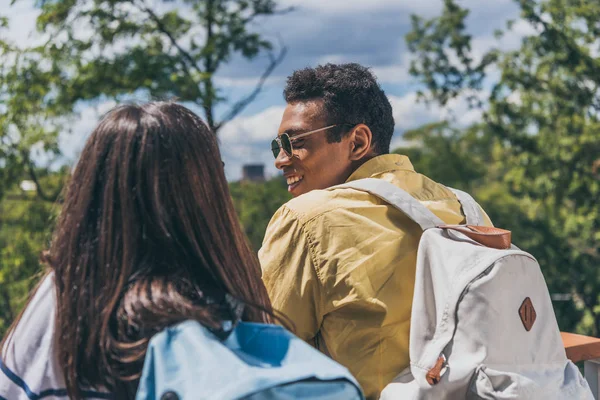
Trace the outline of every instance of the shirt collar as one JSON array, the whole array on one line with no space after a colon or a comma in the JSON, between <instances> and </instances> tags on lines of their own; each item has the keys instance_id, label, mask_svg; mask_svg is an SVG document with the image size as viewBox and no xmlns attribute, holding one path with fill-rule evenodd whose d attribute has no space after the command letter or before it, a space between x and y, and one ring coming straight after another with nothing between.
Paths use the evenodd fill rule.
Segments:
<instances>
[{"instance_id":1,"label":"shirt collar","mask_svg":"<svg viewBox=\"0 0 600 400\"><path fill-rule=\"evenodd\" d=\"M396 154L387 154L383 155L380 155L373 158L366 162L350 175L346 182L348 182L360 179L372 177L377 175L396 170L405 170L414 171L414 167L407 156Z\"/></svg>"}]
</instances>

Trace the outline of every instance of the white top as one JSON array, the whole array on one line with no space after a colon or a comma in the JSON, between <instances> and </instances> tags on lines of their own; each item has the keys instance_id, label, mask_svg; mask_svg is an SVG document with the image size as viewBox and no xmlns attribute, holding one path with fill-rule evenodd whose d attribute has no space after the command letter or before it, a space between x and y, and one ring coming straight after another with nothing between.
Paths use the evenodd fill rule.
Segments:
<instances>
[{"instance_id":1,"label":"white top","mask_svg":"<svg viewBox=\"0 0 600 400\"><path fill-rule=\"evenodd\" d=\"M54 274L50 273L43 281L23 314L19 323L10 338L4 346L0 363L0 400L15 400L19 399L34 400L40 399L57 400L63 400L68 398L65 387L65 382L56 359L54 336L56 300L54 282ZM91 399L108 399L112 397L107 393L84 391L84 397Z\"/></svg>"}]
</instances>

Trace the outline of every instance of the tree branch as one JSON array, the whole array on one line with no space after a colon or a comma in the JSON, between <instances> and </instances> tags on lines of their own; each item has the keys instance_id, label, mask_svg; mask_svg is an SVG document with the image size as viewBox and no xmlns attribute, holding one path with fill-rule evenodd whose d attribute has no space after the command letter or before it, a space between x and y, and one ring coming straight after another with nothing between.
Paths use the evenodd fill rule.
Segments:
<instances>
[{"instance_id":1,"label":"tree branch","mask_svg":"<svg viewBox=\"0 0 600 400\"><path fill-rule=\"evenodd\" d=\"M216 131L221 128L226 123L230 121L234 118L247 106L256 98L261 91L267 79L278 65L282 62L287 52L287 48L284 46L276 57L271 56L271 60L270 63L261 76L256 86L252 92L234 104L228 112L219 123L215 124L214 130Z\"/></svg>"},{"instance_id":2,"label":"tree branch","mask_svg":"<svg viewBox=\"0 0 600 400\"><path fill-rule=\"evenodd\" d=\"M131 0L133 5L141 11L147 14L151 20L155 23L159 32L163 33L177 50L182 57L182 65L184 72L194 84L200 84L194 80L189 68L192 68L200 74L209 74L210 76L203 80L206 87L204 96L198 88L198 96L202 101L202 106L205 112L208 124L215 134L227 122L234 118L249 104L253 101L261 91L267 79L273 71L283 60L287 52L287 48L283 47L277 56L270 55L270 63L261 76L254 90L249 94L234 104L229 111L219 123L214 122L212 99L211 99L213 87L212 82L212 75L214 71L213 61L209 54L205 60L205 71L202 70L189 52L182 48L173 35L165 26L158 15L150 8L146 4L144 0L140 1L141 5L135 0ZM209 0L207 22L207 44L212 38L212 2ZM272 13L276 15L281 15L293 11L295 7L289 7ZM256 17L263 14L256 11L243 21L248 24Z\"/></svg>"},{"instance_id":3,"label":"tree branch","mask_svg":"<svg viewBox=\"0 0 600 400\"><path fill-rule=\"evenodd\" d=\"M215 125L213 111L213 94L214 90L213 86L212 75L215 71L215 67L213 63L213 57L211 52L207 52L203 57L205 71L207 75L203 80L204 86L204 96L202 104L208 124L212 131L216 135L218 129ZM206 33L205 48L208 48L212 44L214 37L213 33L214 13L214 0L206 0Z\"/></svg>"},{"instance_id":4,"label":"tree branch","mask_svg":"<svg viewBox=\"0 0 600 400\"><path fill-rule=\"evenodd\" d=\"M26 167L29 175L31 179L34 183L36 187L36 193L42 200L54 203L57 201L60 194L62 190L62 187L57 188L55 192L49 195L43 190L41 186L34 166L29 157L26 150L22 150L21 153Z\"/></svg>"},{"instance_id":5,"label":"tree branch","mask_svg":"<svg viewBox=\"0 0 600 400\"><path fill-rule=\"evenodd\" d=\"M263 15L267 15L271 16L278 15L284 15L291 12L295 10L296 8L295 6L291 6L283 9L277 10L276 10L270 13L256 12L254 12L247 17L242 20L244 25L249 23L253 21L256 17Z\"/></svg>"},{"instance_id":6,"label":"tree branch","mask_svg":"<svg viewBox=\"0 0 600 400\"><path fill-rule=\"evenodd\" d=\"M192 82L197 83L194 79L189 68L189 66L201 74L204 72L198 67L196 62L189 52L182 48L173 35L165 26L157 14L153 10L146 6L143 0L142 0L143 6L138 5L135 0L132 0L132 4L140 10L140 11L145 12L156 25L159 32L163 33L168 38L170 42L184 59L182 65L184 72ZM198 91L199 98L202 94Z\"/></svg>"}]
</instances>

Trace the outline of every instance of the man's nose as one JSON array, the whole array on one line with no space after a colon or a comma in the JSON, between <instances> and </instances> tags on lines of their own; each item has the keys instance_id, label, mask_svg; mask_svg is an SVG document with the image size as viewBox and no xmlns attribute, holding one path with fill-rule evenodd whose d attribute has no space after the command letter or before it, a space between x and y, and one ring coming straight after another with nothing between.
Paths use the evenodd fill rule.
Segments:
<instances>
[{"instance_id":1,"label":"man's nose","mask_svg":"<svg viewBox=\"0 0 600 400\"><path fill-rule=\"evenodd\" d=\"M292 164L292 162L291 157L290 157L280 148L279 154L278 155L275 160L275 166L277 169L281 169Z\"/></svg>"}]
</instances>

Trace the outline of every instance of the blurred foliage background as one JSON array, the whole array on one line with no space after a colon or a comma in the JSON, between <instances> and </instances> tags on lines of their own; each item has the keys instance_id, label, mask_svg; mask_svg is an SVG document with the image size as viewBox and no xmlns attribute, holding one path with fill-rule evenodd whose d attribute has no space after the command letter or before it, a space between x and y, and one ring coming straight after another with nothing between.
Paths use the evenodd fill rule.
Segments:
<instances>
[{"instance_id":1,"label":"blurred foliage background","mask_svg":"<svg viewBox=\"0 0 600 400\"><path fill-rule=\"evenodd\" d=\"M600 132L599 112L600 59L596 48L600 37L600 3L594 0L515 0L521 10L520 18L535 26L536 33L523 38L517 51L503 51L493 48L481 57L471 56L471 38L464 24L469 11L453 0L440 0L441 14L430 19L412 16L412 31L405 37L413 57L410 73L421 83L420 101L444 105L459 98L482 111L482 118L469 126L457 126L452 119L438 121L404 133L405 145L393 151L408 155L418 171L444 184L469 191L483 206L497 226L512 230L514 243L538 257L548 283L561 329L600 336ZM273 17L288 11L269 0L210 0L196 2L194 18L177 12L158 14L143 1L95 0L86 9L79 0L38 1L41 11L37 29L50 34L46 44L25 50L0 39L0 231L0 336L18 313L41 268L38 255L48 246L55 218L60 211L60 195L71 166L56 167L61 155L57 139L75 113L77 102L105 98L122 99L140 90L152 98L174 97L200 106L215 133L254 99L265 80L285 55L285 47L277 46L246 28L257 15ZM258 251L269 218L289 197L282 177L262 182L230 182L231 195L251 244ZM271 61L253 92L244 98L229 102L233 107L217 122L213 107L224 100L212 77L235 53L249 59L265 53ZM212 33L201 43L192 43L184 49L179 45L186 32L198 28ZM72 28L74 20L86 21L97 34L87 38L77 37ZM136 45L121 51L105 52L121 39L133 39ZM498 45L516 21L507 21L505 29L496 33ZM0 17L0 29L9 29L10 21Z\"/></svg>"}]
</instances>

